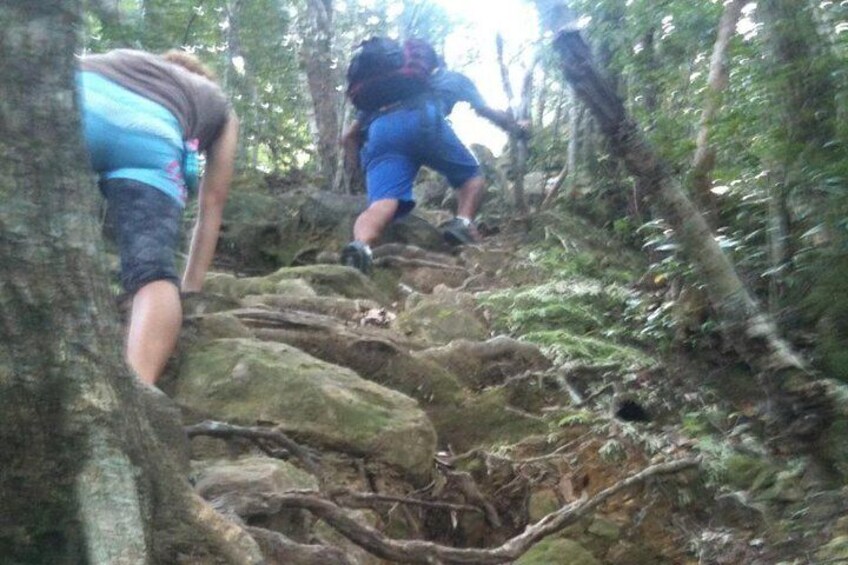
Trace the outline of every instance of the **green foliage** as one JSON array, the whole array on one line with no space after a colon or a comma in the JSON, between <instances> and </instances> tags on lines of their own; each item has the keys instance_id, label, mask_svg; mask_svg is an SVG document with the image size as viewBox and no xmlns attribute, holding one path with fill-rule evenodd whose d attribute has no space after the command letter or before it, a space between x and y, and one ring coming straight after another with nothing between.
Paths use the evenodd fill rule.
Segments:
<instances>
[{"instance_id":1,"label":"green foliage","mask_svg":"<svg viewBox=\"0 0 848 565\"><path fill-rule=\"evenodd\" d=\"M308 98L304 93L298 61L298 44L293 32L290 12L272 0L254 0L234 3L216 0L198 5L194 2L155 0L142 3L122 1L118 19L103 21L91 12L85 15L85 40L87 52L101 52L112 48L127 47L157 52L182 48L194 53L215 71L241 121L240 166L267 171L289 170L306 162L312 141L309 127Z\"/></svg>"},{"instance_id":2,"label":"green foliage","mask_svg":"<svg viewBox=\"0 0 848 565\"><path fill-rule=\"evenodd\" d=\"M557 421L557 427L565 427L585 425L591 425L598 421L599 418L597 413L589 410L578 410L574 411L569 411Z\"/></svg>"}]
</instances>

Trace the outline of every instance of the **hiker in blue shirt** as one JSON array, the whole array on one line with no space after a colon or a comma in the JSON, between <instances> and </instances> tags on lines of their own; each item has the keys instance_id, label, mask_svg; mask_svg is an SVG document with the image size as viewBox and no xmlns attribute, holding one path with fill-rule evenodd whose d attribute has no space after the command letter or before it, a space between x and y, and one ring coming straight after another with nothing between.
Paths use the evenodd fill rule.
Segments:
<instances>
[{"instance_id":1,"label":"hiker in blue shirt","mask_svg":"<svg viewBox=\"0 0 848 565\"><path fill-rule=\"evenodd\" d=\"M427 88L420 94L370 112L361 111L343 137L346 160L358 158L365 173L369 207L356 219L353 232L354 240L342 250L342 263L366 273L370 271L371 249L389 223L410 213L414 207L413 184L421 165L425 165L443 175L456 191L457 203L456 217L444 227L444 238L452 245L469 244L479 239L473 221L484 194L484 178L474 154L459 140L447 118L457 102L467 101L476 113L514 135L527 135L526 126L515 121L509 113L493 109L487 105L472 81L463 74L445 69L434 52L436 70L429 76Z\"/></svg>"}]
</instances>

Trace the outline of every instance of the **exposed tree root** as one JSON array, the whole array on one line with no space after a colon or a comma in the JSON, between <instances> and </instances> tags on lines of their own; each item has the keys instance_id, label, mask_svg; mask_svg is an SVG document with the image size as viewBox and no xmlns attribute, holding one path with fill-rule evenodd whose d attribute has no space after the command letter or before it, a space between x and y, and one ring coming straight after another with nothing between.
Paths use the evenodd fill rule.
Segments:
<instances>
[{"instance_id":1,"label":"exposed tree root","mask_svg":"<svg viewBox=\"0 0 848 565\"><path fill-rule=\"evenodd\" d=\"M255 539L266 556L272 563L283 564L295 563L299 565L353 565L355 562L348 558L343 551L337 548L324 545L310 545L297 543L280 533L257 527L248 527L247 531Z\"/></svg>"},{"instance_id":2,"label":"exposed tree root","mask_svg":"<svg viewBox=\"0 0 848 565\"><path fill-rule=\"evenodd\" d=\"M370 508L377 503L388 503L409 505L433 509L441 509L458 512L473 512L483 514L487 512L483 508L473 505L444 502L433 500L426 500L407 497L372 493L361 493L344 490L332 493L332 498L337 499L342 497L353 504L344 503L345 507L360 506Z\"/></svg>"},{"instance_id":3,"label":"exposed tree root","mask_svg":"<svg viewBox=\"0 0 848 565\"><path fill-rule=\"evenodd\" d=\"M317 456L313 451L300 445L278 429L274 428L252 427L239 426L226 423L209 420L184 428L189 438L203 435L223 439L228 439L238 437L248 439L257 443L265 441L274 443L284 448L307 468L307 470L320 479L322 475Z\"/></svg>"},{"instance_id":4,"label":"exposed tree root","mask_svg":"<svg viewBox=\"0 0 848 565\"><path fill-rule=\"evenodd\" d=\"M273 495L275 503L285 507L306 509L354 543L381 558L402 563L419 563L496 564L514 561L547 536L554 534L584 516L621 491L660 475L674 473L696 467L700 464L700 459L683 459L650 466L587 499L578 500L546 516L500 546L488 549L468 548L456 548L419 540L394 540L372 527L359 523L348 515L340 506L316 493L292 492Z\"/></svg>"}]
</instances>

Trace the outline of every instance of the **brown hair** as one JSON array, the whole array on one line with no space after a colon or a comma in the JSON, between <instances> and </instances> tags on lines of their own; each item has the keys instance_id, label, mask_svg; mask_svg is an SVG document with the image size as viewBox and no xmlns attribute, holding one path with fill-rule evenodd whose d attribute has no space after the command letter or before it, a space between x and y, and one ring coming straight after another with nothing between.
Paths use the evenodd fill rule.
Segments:
<instances>
[{"instance_id":1,"label":"brown hair","mask_svg":"<svg viewBox=\"0 0 848 565\"><path fill-rule=\"evenodd\" d=\"M217 82L217 78L214 72L208 67L201 62L199 58L194 55L184 51L173 49L162 54L162 57L169 62L182 67L190 72L204 77L214 82Z\"/></svg>"}]
</instances>

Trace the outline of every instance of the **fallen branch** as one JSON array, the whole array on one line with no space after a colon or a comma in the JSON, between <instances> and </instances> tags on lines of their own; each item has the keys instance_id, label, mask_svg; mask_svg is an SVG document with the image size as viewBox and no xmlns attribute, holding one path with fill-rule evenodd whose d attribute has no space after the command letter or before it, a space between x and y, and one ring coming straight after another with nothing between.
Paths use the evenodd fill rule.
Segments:
<instances>
[{"instance_id":1,"label":"fallen branch","mask_svg":"<svg viewBox=\"0 0 848 565\"><path fill-rule=\"evenodd\" d=\"M487 522L493 527L497 528L501 527L502 522L498 513L494 506L482 492L474 479L470 473L445 469L444 468L443 472L447 478L464 496L467 500L476 505L483 508Z\"/></svg>"},{"instance_id":2,"label":"fallen branch","mask_svg":"<svg viewBox=\"0 0 848 565\"><path fill-rule=\"evenodd\" d=\"M684 459L650 466L587 499L579 500L565 506L527 527L523 533L510 539L500 546L488 549L468 548L456 548L420 540L397 540L386 537L383 533L368 525L359 523L333 502L316 494L292 493L282 493L268 496L273 497L275 502L287 507L306 509L354 543L380 558L402 563L421 563L426 564L437 562L481 565L505 563L516 560L544 538L558 532L581 518L618 493L660 475L675 473L696 467L700 464L700 459Z\"/></svg>"},{"instance_id":3,"label":"fallen branch","mask_svg":"<svg viewBox=\"0 0 848 565\"><path fill-rule=\"evenodd\" d=\"M520 409L518 408L507 405L508 406L504 406L504 410L519 417L538 422L546 423L546 420L542 417Z\"/></svg>"},{"instance_id":4,"label":"fallen branch","mask_svg":"<svg viewBox=\"0 0 848 565\"><path fill-rule=\"evenodd\" d=\"M549 193L545 197L539 208L543 210L547 209L556 200L558 195L568 176L569 170L569 165L567 161L562 169L558 174Z\"/></svg>"},{"instance_id":5,"label":"fallen branch","mask_svg":"<svg viewBox=\"0 0 848 565\"><path fill-rule=\"evenodd\" d=\"M310 450L300 445L278 429L272 428L239 426L226 423L207 420L195 425L185 427L185 431L188 437L207 436L222 439L229 439L238 437L250 440L254 442L269 441L277 444L283 447L306 467L308 471L320 479L321 475L321 470L317 461L318 457Z\"/></svg>"},{"instance_id":6,"label":"fallen branch","mask_svg":"<svg viewBox=\"0 0 848 565\"><path fill-rule=\"evenodd\" d=\"M272 559L277 563L296 563L300 565L354 565L355 561L348 558L343 551L337 548L323 545L310 545L297 543L278 532L256 527L247 527L247 531L257 542L265 556Z\"/></svg>"},{"instance_id":7,"label":"fallen branch","mask_svg":"<svg viewBox=\"0 0 848 565\"><path fill-rule=\"evenodd\" d=\"M350 499L356 503L369 504L373 502L378 502L393 503L435 509L441 509L460 512L473 512L483 514L485 513L484 509L477 506L437 501L431 501L407 497L372 493L363 493L347 491L343 491L338 493L333 493L333 498L340 497Z\"/></svg>"},{"instance_id":8,"label":"fallen branch","mask_svg":"<svg viewBox=\"0 0 848 565\"><path fill-rule=\"evenodd\" d=\"M594 434L596 430L590 430L590 431L567 443L557 448L553 451L545 455L528 458L517 460L510 460L515 463L525 464L545 461L559 457L564 453Z\"/></svg>"}]
</instances>

